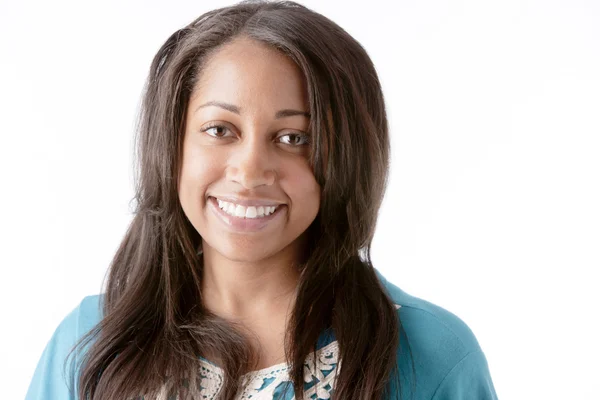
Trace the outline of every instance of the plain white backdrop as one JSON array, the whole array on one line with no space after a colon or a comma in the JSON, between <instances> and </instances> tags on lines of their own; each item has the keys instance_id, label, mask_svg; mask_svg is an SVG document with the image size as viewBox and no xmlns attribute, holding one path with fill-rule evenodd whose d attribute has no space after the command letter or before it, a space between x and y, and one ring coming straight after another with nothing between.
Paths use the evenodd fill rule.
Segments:
<instances>
[{"instance_id":1,"label":"plain white backdrop","mask_svg":"<svg viewBox=\"0 0 600 400\"><path fill-rule=\"evenodd\" d=\"M372 254L375 266L390 280L408 292L452 311L470 326L483 348L500 399L592 399L600 394L600 338L598 278L600 263L600 2L579 0L329 1L307 0L300 2L336 21L365 47L378 69L386 98L393 146L391 180L381 212ZM0 374L4 399L23 399L39 357L57 325L86 295L99 293L110 261L132 217L133 177L133 128L142 89L152 57L169 35L207 10L234 3L230 1L1 1L0 8L0 174L2 181L0 239L1 254L0 303Z\"/></svg>"}]
</instances>

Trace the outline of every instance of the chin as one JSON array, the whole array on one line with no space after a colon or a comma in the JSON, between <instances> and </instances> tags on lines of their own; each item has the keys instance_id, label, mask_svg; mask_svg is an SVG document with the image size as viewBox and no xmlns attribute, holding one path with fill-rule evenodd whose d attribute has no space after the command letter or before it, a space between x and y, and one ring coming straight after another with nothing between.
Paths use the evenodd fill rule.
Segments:
<instances>
[{"instance_id":1,"label":"chin","mask_svg":"<svg viewBox=\"0 0 600 400\"><path fill-rule=\"evenodd\" d=\"M261 246L258 246L250 244L250 248L243 246L238 245L236 246L228 246L222 251L218 251L221 255L229 260L237 262L246 262L248 263L261 261L273 254L270 251Z\"/></svg>"}]
</instances>

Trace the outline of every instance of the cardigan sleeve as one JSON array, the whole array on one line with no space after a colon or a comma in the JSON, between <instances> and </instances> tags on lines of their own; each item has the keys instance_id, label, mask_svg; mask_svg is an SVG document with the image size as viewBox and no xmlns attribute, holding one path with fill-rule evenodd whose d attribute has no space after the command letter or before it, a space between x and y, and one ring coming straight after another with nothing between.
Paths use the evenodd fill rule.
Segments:
<instances>
[{"instance_id":1,"label":"cardigan sleeve","mask_svg":"<svg viewBox=\"0 0 600 400\"><path fill-rule=\"evenodd\" d=\"M486 359L482 351L473 351L468 354L458 362L454 368L449 371L440 384L433 395L432 400L498 400L497 395L494 388Z\"/></svg>"},{"instance_id":2,"label":"cardigan sleeve","mask_svg":"<svg viewBox=\"0 0 600 400\"><path fill-rule=\"evenodd\" d=\"M76 396L72 391L74 388L74 382L73 378L74 366L71 362L75 353L74 351L69 358L68 362L65 364L66 357L76 341L79 315L79 305L61 321L48 342L39 360L28 389L26 396L26 400L75 400Z\"/></svg>"}]
</instances>

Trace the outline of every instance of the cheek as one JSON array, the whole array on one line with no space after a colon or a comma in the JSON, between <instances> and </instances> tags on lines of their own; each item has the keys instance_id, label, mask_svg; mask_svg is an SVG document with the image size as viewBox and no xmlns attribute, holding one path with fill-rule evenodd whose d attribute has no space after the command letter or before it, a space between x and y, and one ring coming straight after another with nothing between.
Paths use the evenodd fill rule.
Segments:
<instances>
[{"instance_id":1,"label":"cheek","mask_svg":"<svg viewBox=\"0 0 600 400\"><path fill-rule=\"evenodd\" d=\"M281 182L283 188L288 194L291 199L293 205L297 209L300 205L304 215L304 213L316 214L320 205L320 188L312 172L307 166L301 169L295 169L293 172L286 174L286 178Z\"/></svg>"},{"instance_id":2,"label":"cheek","mask_svg":"<svg viewBox=\"0 0 600 400\"><path fill-rule=\"evenodd\" d=\"M223 162L220 158L217 152L208 150L199 146L194 147L190 146L184 150L180 184L180 195L183 201L198 201L212 182L216 181L222 172L220 168Z\"/></svg>"}]
</instances>

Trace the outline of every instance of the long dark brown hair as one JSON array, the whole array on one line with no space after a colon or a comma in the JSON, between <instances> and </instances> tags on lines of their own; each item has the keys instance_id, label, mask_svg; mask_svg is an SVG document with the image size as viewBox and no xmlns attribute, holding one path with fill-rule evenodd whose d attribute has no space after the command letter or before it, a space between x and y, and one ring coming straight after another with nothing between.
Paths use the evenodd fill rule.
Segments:
<instances>
[{"instance_id":1,"label":"long dark brown hair","mask_svg":"<svg viewBox=\"0 0 600 400\"><path fill-rule=\"evenodd\" d=\"M76 345L84 346L95 339L81 360L78 395L81 399L108 400L178 396L181 400L198 396L200 377L199 356L209 352L218 356L225 377L218 399L232 400L241 388L240 377L254 367L252 349L240 328L204 309L201 289L203 258L197 252L202 240L184 213L177 196L186 110L190 96L207 57L222 45L241 35L269 44L297 63L307 81L312 138L309 162L322 191L319 214L308 229L308 246L305 259L300 261L301 277L285 340L285 351L296 398L303 399L303 365L307 356L316 346L321 333L331 328L339 345L340 362L332 399L383 399L391 382L400 383L396 359L403 331L396 309L377 276L370 259L371 244L388 177L390 147L384 99L375 67L363 47L339 26L327 18L293 1L247 1L208 12L170 36L154 57L145 86L136 135L137 167L134 217L110 265L103 303L103 319Z\"/></svg>"}]
</instances>

